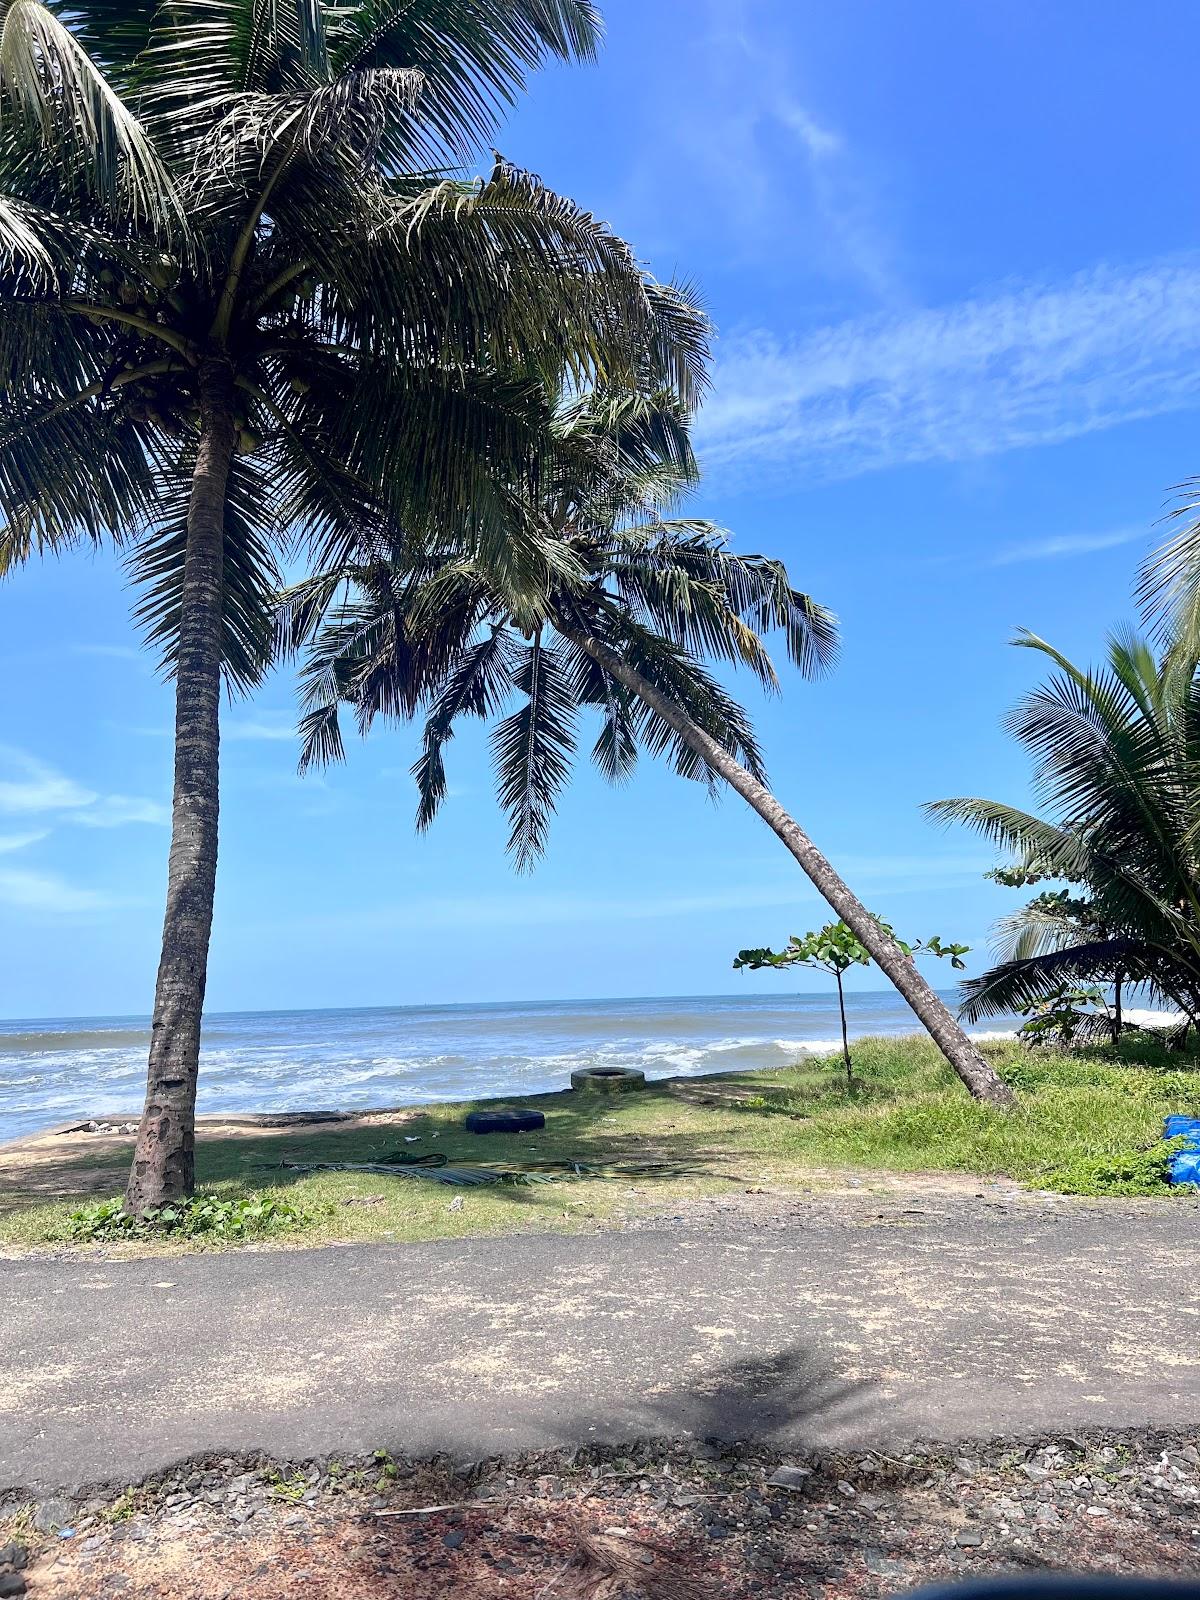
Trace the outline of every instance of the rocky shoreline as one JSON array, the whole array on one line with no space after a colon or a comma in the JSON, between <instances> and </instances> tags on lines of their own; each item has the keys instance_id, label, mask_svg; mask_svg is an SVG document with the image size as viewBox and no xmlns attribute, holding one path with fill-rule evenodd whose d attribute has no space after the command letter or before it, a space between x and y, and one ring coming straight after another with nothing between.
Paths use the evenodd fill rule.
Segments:
<instances>
[{"instance_id":1,"label":"rocky shoreline","mask_svg":"<svg viewBox=\"0 0 1200 1600\"><path fill-rule=\"evenodd\" d=\"M654 1597L666 1580L733 1597L881 1596L937 1580L1015 1569L1194 1574L1200 1571L1200 1435L1137 1431L883 1452L779 1454L747 1442L658 1443L464 1463L400 1460L385 1453L298 1463L228 1457L193 1461L144 1484L31 1502L12 1492L0 1502L0 1595L110 1600L174 1596L179 1600L280 1600L296 1594L398 1596L534 1596L554 1580L560 1595L589 1594L626 1565L626 1592Z\"/></svg>"}]
</instances>

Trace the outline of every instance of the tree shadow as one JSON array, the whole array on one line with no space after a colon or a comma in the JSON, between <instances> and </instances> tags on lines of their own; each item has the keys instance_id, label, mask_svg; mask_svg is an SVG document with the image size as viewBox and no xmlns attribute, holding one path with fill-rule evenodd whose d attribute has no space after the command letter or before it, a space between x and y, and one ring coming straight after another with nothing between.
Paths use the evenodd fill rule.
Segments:
<instances>
[{"instance_id":1,"label":"tree shadow","mask_svg":"<svg viewBox=\"0 0 1200 1600\"><path fill-rule=\"evenodd\" d=\"M239 1189L289 1188L309 1175L301 1169L323 1163L384 1163L396 1153L440 1151L450 1163L516 1165L545 1161L578 1162L602 1169L586 1176L652 1183L656 1176L729 1176L730 1152L718 1129L699 1131L672 1127L671 1108L743 1112L762 1090L732 1080L717 1079L663 1080L638 1092L635 1105L625 1105L625 1098L567 1090L538 1096L474 1101L442 1107L370 1112L337 1119L326 1115L221 1116L218 1136L199 1122L196 1152L199 1187L236 1184ZM23 1162L12 1155L0 1167L0 1212L45 1200L119 1193L132 1153L134 1136L65 1134L61 1150L42 1144ZM546 1129L516 1134L474 1135L462 1126L467 1111L508 1103L539 1109L547 1116ZM489 1190L519 1206L537 1198L537 1188L506 1184ZM644 1127L622 1126L624 1111L651 1114ZM621 1171L626 1164L662 1163L662 1173ZM401 1175L395 1182L427 1182Z\"/></svg>"}]
</instances>

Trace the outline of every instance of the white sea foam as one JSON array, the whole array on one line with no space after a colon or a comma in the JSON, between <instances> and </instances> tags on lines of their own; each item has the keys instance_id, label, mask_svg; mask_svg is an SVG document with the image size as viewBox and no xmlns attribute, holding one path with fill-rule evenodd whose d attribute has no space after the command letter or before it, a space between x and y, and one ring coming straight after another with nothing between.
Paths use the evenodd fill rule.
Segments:
<instances>
[{"instance_id":1,"label":"white sea foam","mask_svg":"<svg viewBox=\"0 0 1200 1600\"><path fill-rule=\"evenodd\" d=\"M404 1105L566 1088L572 1070L592 1063L639 1067L653 1077L778 1067L799 1059L836 1054L840 1047L836 1006L828 995L739 995L721 997L277 1013L207 1017L201 1062L200 1110L207 1112ZM143 1095L147 1030L134 1019L10 1023L0 1027L0 1142L30 1129L86 1114L136 1111ZM850 996L851 1031L855 1036L912 1033L916 1022L902 1001L891 992Z\"/></svg>"}]
</instances>

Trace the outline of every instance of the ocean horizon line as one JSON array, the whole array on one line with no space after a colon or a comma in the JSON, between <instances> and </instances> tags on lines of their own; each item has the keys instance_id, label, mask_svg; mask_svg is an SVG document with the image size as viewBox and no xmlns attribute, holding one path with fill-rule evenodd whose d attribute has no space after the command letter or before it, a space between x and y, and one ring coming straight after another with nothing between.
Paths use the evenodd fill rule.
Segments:
<instances>
[{"instance_id":1,"label":"ocean horizon line","mask_svg":"<svg viewBox=\"0 0 1200 1600\"><path fill-rule=\"evenodd\" d=\"M820 988L796 990L699 993L659 993L532 998L520 997L497 1000L378 1002L367 1005L315 1005L205 1010L204 1021L325 1014L363 1015L448 1010L524 1009L539 1007L559 1007L680 1002L706 1004L725 1002L751 1005L760 1001L766 1006L809 999L824 1005L832 1003L832 995ZM0 1014L0 1038L15 1023L35 1027L39 1024L92 1023L151 1024L151 1011L79 1012L34 1015L25 1013ZM894 997L901 1005L908 1007L893 986L883 985L877 988L846 989L847 1003L882 996ZM954 989L934 991L943 999L954 998ZM919 1032L921 1025L913 1012L915 1027Z\"/></svg>"}]
</instances>

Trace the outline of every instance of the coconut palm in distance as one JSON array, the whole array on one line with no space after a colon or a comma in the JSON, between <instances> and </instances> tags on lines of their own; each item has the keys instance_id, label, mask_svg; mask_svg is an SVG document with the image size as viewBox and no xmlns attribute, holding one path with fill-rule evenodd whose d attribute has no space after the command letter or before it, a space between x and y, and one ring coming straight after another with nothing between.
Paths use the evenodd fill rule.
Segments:
<instances>
[{"instance_id":1,"label":"coconut palm in distance","mask_svg":"<svg viewBox=\"0 0 1200 1600\"><path fill-rule=\"evenodd\" d=\"M810 675L830 662L836 640L831 614L792 587L781 562L733 552L711 523L664 514L672 501L696 479L683 415L669 405L594 397L559 413L556 435L575 450L568 480L545 484L535 507L513 501L527 537L543 540L551 582L532 606L486 557L464 557L453 539L441 551L380 542L374 560L315 578L284 597L283 624L288 646L307 643L302 764L340 756L339 702L352 705L363 733L379 714L401 719L425 712L424 748L414 770L420 795L418 825L427 826L445 793L443 751L459 716L497 717L515 693L518 708L497 721L492 737L499 798L511 822L510 847L523 867L543 849L556 797L569 776L582 710L594 709L602 723L591 754L608 779L625 779L640 747L668 755L682 775L733 786L780 838L811 880L907 1000L972 1094L1000 1107L1011 1103L1011 1093L918 972L912 958L866 908L765 785L762 761L748 716L701 663L703 655L748 668L769 689L777 682L761 634L781 629L791 661Z\"/></svg>"},{"instance_id":2,"label":"coconut palm in distance","mask_svg":"<svg viewBox=\"0 0 1200 1600\"><path fill-rule=\"evenodd\" d=\"M1029 694L1008 718L1008 727L1034 758L1035 784L1050 813L1045 817L979 798L947 799L927 808L938 820L963 822L1013 854L1013 865L1001 878L1065 880L1085 887L1084 905L1043 896L1001 924L1004 960L964 986L964 1015L971 1020L1018 1009L1052 996L1063 985L1112 981L1117 974L1166 998L1197 1024L1200 1014L1200 693L1196 678L1200 652L1169 648L1158 658L1145 641L1129 633L1109 640L1107 665L1099 670L1082 670L1038 637L1025 632L1014 642L1047 656L1057 669L1048 683Z\"/></svg>"},{"instance_id":3,"label":"coconut palm in distance","mask_svg":"<svg viewBox=\"0 0 1200 1600\"><path fill-rule=\"evenodd\" d=\"M513 587L542 582L540 563L515 534L494 485L534 484L553 445L543 396L546 373L619 386L652 373L690 403L703 372L706 326L683 292L648 281L625 245L585 213L498 159L486 182L437 181L425 169L469 156L542 58L590 54L598 26L589 0L180 0L155 6L83 0L69 11L76 38L105 73L104 97L122 137L96 136L98 181L85 181L70 139L43 136L69 117L70 82L46 68L44 92L64 106L0 130L0 363L8 401L0 433L0 567L42 550L110 536L125 546L144 591L139 613L176 682L175 773L166 913L154 1006L146 1101L126 1198L134 1213L191 1190L198 1057L217 858L220 691L253 687L270 657L278 552L298 548L323 569L351 558L364 528L403 527L413 539L452 519L467 549L508 571Z\"/></svg>"}]
</instances>

